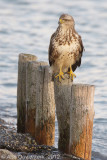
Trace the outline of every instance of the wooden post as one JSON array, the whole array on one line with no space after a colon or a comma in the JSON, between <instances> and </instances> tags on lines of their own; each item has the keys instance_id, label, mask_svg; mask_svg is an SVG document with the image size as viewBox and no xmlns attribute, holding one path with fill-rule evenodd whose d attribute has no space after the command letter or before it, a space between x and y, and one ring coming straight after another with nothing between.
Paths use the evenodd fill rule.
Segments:
<instances>
[{"instance_id":1,"label":"wooden post","mask_svg":"<svg viewBox=\"0 0 107 160\"><path fill-rule=\"evenodd\" d=\"M29 61L36 61L37 59L37 57L33 55L29 54L23 54L23 53L19 55L18 68L18 79L17 94L17 131L20 132L25 133L25 123L26 107L26 63Z\"/></svg>"},{"instance_id":2,"label":"wooden post","mask_svg":"<svg viewBox=\"0 0 107 160\"><path fill-rule=\"evenodd\" d=\"M26 131L32 134L33 135L35 135L36 141L38 144L53 145L54 145L55 127L55 110L54 91L54 86L52 81L51 80L52 78L50 74L49 73L49 68L46 62L28 62L27 69L27 104Z\"/></svg>"},{"instance_id":3,"label":"wooden post","mask_svg":"<svg viewBox=\"0 0 107 160\"><path fill-rule=\"evenodd\" d=\"M94 109L93 105L94 101L94 86L90 85L78 84L72 84L72 82L66 78L60 82L56 80L54 80L55 84L54 83L55 93L56 110L58 122L59 136L58 147L62 152L72 154L76 156L76 157L80 157L84 159L90 160L91 156L92 135L93 122L94 114Z\"/></svg>"},{"instance_id":4,"label":"wooden post","mask_svg":"<svg viewBox=\"0 0 107 160\"><path fill-rule=\"evenodd\" d=\"M92 138L93 121L94 115L94 106L93 108L94 102L94 87L93 85L75 84L72 87L72 95L71 93L72 100L70 108L70 149L69 147L70 152L69 153L87 160L91 160L91 156Z\"/></svg>"},{"instance_id":5,"label":"wooden post","mask_svg":"<svg viewBox=\"0 0 107 160\"><path fill-rule=\"evenodd\" d=\"M36 96L37 92L36 87L36 79L39 77L36 77L36 71L38 67L39 65L40 67L40 63L38 62L31 61L27 63L26 68L26 114L25 127L25 131L26 133L30 133L34 138L35 136L35 127L36 111Z\"/></svg>"},{"instance_id":6,"label":"wooden post","mask_svg":"<svg viewBox=\"0 0 107 160\"><path fill-rule=\"evenodd\" d=\"M59 150L60 150L65 153L69 153L69 146L70 136L69 138L70 134L70 113L69 111L71 103L71 90L72 82L69 78L68 80L65 76L65 79L60 82L58 82L56 78L54 81L55 96L56 110L57 117L58 123L58 127L59 133L58 146Z\"/></svg>"}]
</instances>

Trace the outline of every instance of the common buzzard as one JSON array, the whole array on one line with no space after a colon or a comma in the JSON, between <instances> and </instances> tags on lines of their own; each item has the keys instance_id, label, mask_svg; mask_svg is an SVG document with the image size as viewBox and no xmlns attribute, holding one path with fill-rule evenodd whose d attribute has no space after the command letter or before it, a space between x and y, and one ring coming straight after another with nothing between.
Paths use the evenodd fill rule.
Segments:
<instances>
[{"instance_id":1,"label":"common buzzard","mask_svg":"<svg viewBox=\"0 0 107 160\"><path fill-rule=\"evenodd\" d=\"M70 75L68 76L72 78L73 81L73 77L77 77L76 76L73 72L73 71L77 70L75 69L81 65L81 60L83 49L84 49L81 37L76 31L75 28L75 23L73 17L67 14L62 14L59 19L59 25L55 33L52 34L50 41L49 50L48 55L49 53L49 63L51 67L52 74L54 74L58 73L55 77L55 78L59 77L59 81L61 81L61 78L63 78L64 73L68 73Z\"/></svg>"}]
</instances>

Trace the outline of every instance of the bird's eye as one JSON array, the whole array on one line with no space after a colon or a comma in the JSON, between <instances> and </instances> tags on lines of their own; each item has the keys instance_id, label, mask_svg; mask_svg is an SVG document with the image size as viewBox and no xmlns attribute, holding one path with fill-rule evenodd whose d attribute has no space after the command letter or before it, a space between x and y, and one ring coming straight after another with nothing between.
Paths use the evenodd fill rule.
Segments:
<instances>
[{"instance_id":1,"label":"bird's eye","mask_svg":"<svg viewBox=\"0 0 107 160\"><path fill-rule=\"evenodd\" d=\"M68 19L64 19L64 20L69 22L71 20Z\"/></svg>"},{"instance_id":2,"label":"bird's eye","mask_svg":"<svg viewBox=\"0 0 107 160\"><path fill-rule=\"evenodd\" d=\"M62 19L65 21L67 21L67 19Z\"/></svg>"}]
</instances>

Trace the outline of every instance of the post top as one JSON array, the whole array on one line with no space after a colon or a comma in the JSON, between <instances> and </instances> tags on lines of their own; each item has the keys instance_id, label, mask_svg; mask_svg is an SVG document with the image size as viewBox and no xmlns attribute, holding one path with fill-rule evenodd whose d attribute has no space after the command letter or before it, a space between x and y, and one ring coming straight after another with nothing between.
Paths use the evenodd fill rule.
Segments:
<instances>
[{"instance_id":1,"label":"post top","mask_svg":"<svg viewBox=\"0 0 107 160\"><path fill-rule=\"evenodd\" d=\"M76 87L94 87L95 89L95 85L88 84L78 83L73 83L73 86Z\"/></svg>"},{"instance_id":2,"label":"post top","mask_svg":"<svg viewBox=\"0 0 107 160\"><path fill-rule=\"evenodd\" d=\"M37 56L30 54L24 53L20 53L19 56L19 60L22 62L32 61L36 61L37 60Z\"/></svg>"}]
</instances>

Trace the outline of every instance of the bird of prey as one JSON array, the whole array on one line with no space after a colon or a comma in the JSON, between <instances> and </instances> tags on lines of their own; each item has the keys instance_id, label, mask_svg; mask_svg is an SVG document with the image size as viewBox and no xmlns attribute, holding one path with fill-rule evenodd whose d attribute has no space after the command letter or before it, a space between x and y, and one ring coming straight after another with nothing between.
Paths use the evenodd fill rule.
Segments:
<instances>
[{"instance_id":1,"label":"bird of prey","mask_svg":"<svg viewBox=\"0 0 107 160\"><path fill-rule=\"evenodd\" d=\"M50 41L49 49L48 53L49 59L49 63L51 67L52 74L55 75L57 72L58 74L54 77L56 78L58 77L60 82L63 77L64 73L65 73L69 74L69 78L70 76L73 81L73 77L75 77L77 76L73 73L76 69L78 67L81 65L81 61L82 53L84 49L81 37L76 31L75 28L75 23L73 17L67 14L62 14L59 19L59 25L57 29L52 35Z\"/></svg>"}]
</instances>

